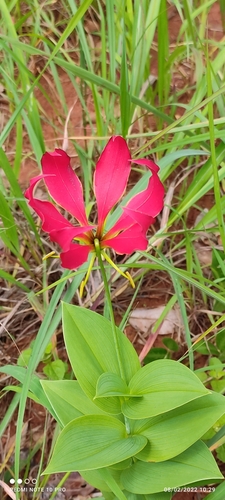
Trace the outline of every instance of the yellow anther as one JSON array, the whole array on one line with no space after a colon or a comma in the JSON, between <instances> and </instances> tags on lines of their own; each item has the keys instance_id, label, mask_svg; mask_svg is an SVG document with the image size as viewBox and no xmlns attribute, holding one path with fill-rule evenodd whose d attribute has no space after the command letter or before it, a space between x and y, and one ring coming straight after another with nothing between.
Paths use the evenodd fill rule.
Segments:
<instances>
[{"instance_id":1,"label":"yellow anther","mask_svg":"<svg viewBox=\"0 0 225 500\"><path fill-rule=\"evenodd\" d=\"M120 274L128 280L133 288L135 288L135 285L133 280L129 272L127 270L125 273L120 270L119 268L111 259L106 253L104 250L101 250L101 253L102 255L109 264Z\"/></svg>"},{"instance_id":2,"label":"yellow anther","mask_svg":"<svg viewBox=\"0 0 225 500\"><path fill-rule=\"evenodd\" d=\"M57 258L59 258L59 255L57 255L56 256L55 251L51 251L42 258L42 261L46 260L50 257Z\"/></svg>"},{"instance_id":3,"label":"yellow anther","mask_svg":"<svg viewBox=\"0 0 225 500\"><path fill-rule=\"evenodd\" d=\"M84 289L86 282L86 280L83 280L80 285L80 296L82 299L83 295Z\"/></svg>"},{"instance_id":4,"label":"yellow anther","mask_svg":"<svg viewBox=\"0 0 225 500\"><path fill-rule=\"evenodd\" d=\"M84 286L85 287L90 276L91 271L96 257L95 253L91 258L88 268L87 274L86 275L83 281L81 282L80 287L80 297L82 298L84 290Z\"/></svg>"},{"instance_id":5,"label":"yellow anther","mask_svg":"<svg viewBox=\"0 0 225 500\"><path fill-rule=\"evenodd\" d=\"M128 271L125 272L127 273L125 273L133 289L134 287L135 289L135 284L133 280L133 279Z\"/></svg>"}]
</instances>

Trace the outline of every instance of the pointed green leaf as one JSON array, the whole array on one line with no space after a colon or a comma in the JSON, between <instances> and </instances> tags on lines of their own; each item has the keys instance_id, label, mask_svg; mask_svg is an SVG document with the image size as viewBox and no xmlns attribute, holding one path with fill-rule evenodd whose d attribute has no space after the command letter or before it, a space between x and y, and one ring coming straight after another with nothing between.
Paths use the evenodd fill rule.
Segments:
<instances>
[{"instance_id":1,"label":"pointed green leaf","mask_svg":"<svg viewBox=\"0 0 225 500\"><path fill-rule=\"evenodd\" d=\"M125 425L117 419L111 416L87 415L78 418L70 423L63 429L56 443L52 457L48 466L43 474L49 474L59 472L65 472L77 470L90 470L109 466L124 460L138 453L147 444L147 439L143 436L131 436L127 437Z\"/></svg>"},{"instance_id":2,"label":"pointed green leaf","mask_svg":"<svg viewBox=\"0 0 225 500\"><path fill-rule=\"evenodd\" d=\"M148 463L138 461L129 468L124 470L121 474L121 479L124 486L128 491L138 494L151 494L162 491L166 488L174 488L195 483L203 480L205 484L220 481L223 477L211 453L205 444L199 441L184 452L171 460L160 463Z\"/></svg>"},{"instance_id":3,"label":"pointed green leaf","mask_svg":"<svg viewBox=\"0 0 225 500\"><path fill-rule=\"evenodd\" d=\"M97 414L101 415L105 413L93 403L85 394L80 387L78 382L74 380L52 381L42 380L41 384L47 397L50 402L62 425L64 426L76 418L86 414Z\"/></svg>"},{"instance_id":4,"label":"pointed green leaf","mask_svg":"<svg viewBox=\"0 0 225 500\"><path fill-rule=\"evenodd\" d=\"M63 303L63 326L65 342L72 367L79 383L85 393L92 401L95 396L97 381L104 372L109 372L114 373L120 376L120 372L117 357L115 346L113 339L111 323L105 318L91 311L65 303ZM125 376L127 384L133 376L140 368L140 363L137 354L132 345L123 333L117 327L117 332L121 357ZM96 404L105 411L116 414L121 412L120 402L118 397L95 399Z\"/></svg>"},{"instance_id":5,"label":"pointed green leaf","mask_svg":"<svg viewBox=\"0 0 225 500\"><path fill-rule=\"evenodd\" d=\"M144 435L148 438L149 444L138 454L138 458L142 460L153 461L157 462L170 459L181 453L202 437L205 433L225 412L225 398L219 394L213 393L201 398L193 401L179 408L173 410L162 415L143 421L135 421L132 432Z\"/></svg>"},{"instance_id":6,"label":"pointed green leaf","mask_svg":"<svg viewBox=\"0 0 225 500\"><path fill-rule=\"evenodd\" d=\"M196 375L185 366L178 362L170 360L157 360L145 366L134 375L129 385L130 393L135 395L140 394L143 398L131 398L125 402L122 407L122 411L128 418L135 419L141 419L154 416L166 412L183 405L192 400L210 393L204 386Z\"/></svg>"},{"instance_id":7,"label":"pointed green leaf","mask_svg":"<svg viewBox=\"0 0 225 500\"><path fill-rule=\"evenodd\" d=\"M127 396L129 393L128 386L120 376L114 373L110 373L106 372L101 375L97 381L96 394L95 398L103 397L118 396Z\"/></svg>"}]
</instances>

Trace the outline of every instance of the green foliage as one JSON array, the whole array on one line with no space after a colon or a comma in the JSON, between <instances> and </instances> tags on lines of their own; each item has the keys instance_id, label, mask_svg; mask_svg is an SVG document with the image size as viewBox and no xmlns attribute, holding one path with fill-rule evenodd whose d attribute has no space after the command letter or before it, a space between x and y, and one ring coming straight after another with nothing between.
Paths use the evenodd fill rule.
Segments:
<instances>
[{"instance_id":1,"label":"green foliage","mask_svg":"<svg viewBox=\"0 0 225 500\"><path fill-rule=\"evenodd\" d=\"M186 366L171 360L158 360L141 368L134 349L121 331L117 328L117 333L124 370L124 379L120 375L115 347L112 341L111 322L93 312L63 303L63 327L67 350L77 381L43 381L42 385L49 401L63 428L55 446L52 457L44 474L76 470L92 472L83 475L95 486L113 492L119 487L116 496L122 499L125 491L135 494L151 494L164 491L165 486L172 488L179 486L223 479L209 450L199 439L225 412L225 404L222 396L208 391L194 374ZM139 488L140 477L144 478L143 486ZM129 354L125 360L125 351ZM129 461L133 457L135 464Z\"/></svg>"},{"instance_id":2,"label":"green foliage","mask_svg":"<svg viewBox=\"0 0 225 500\"><path fill-rule=\"evenodd\" d=\"M192 400L208 394L208 392L201 383L198 378L183 365L170 360L159 360L145 366L138 371L130 381L129 387L131 396L138 395L142 398L130 398L124 403L122 408L124 413L128 418L137 419L141 419L154 416L167 412ZM182 390L185 386L185 391Z\"/></svg>"},{"instance_id":3,"label":"green foliage","mask_svg":"<svg viewBox=\"0 0 225 500\"><path fill-rule=\"evenodd\" d=\"M52 407L56 409L57 414L59 423L64 427L68 423L75 418L82 415L90 415L94 414L105 415L106 413L94 404L86 395L81 388L78 382L74 380L60 381L52 381L42 380L41 384L48 399Z\"/></svg>"},{"instance_id":4,"label":"green foliage","mask_svg":"<svg viewBox=\"0 0 225 500\"><path fill-rule=\"evenodd\" d=\"M68 364L59 359L54 359L53 347L51 341L46 347L41 360L44 363L43 372L49 379L55 380L59 380L63 379L68 371ZM17 361L17 365L26 367L29 363L30 358L32 354L34 342L31 342L30 347L22 351L19 356Z\"/></svg>"},{"instance_id":5,"label":"green foliage","mask_svg":"<svg viewBox=\"0 0 225 500\"><path fill-rule=\"evenodd\" d=\"M171 358L173 354L173 352L177 352L179 350L179 346L177 342L171 338L169 337L164 337L162 341L165 347L155 347L151 348L151 349L145 358L144 361L145 364L149 363L158 359Z\"/></svg>"},{"instance_id":6,"label":"green foliage","mask_svg":"<svg viewBox=\"0 0 225 500\"><path fill-rule=\"evenodd\" d=\"M147 355L144 360L145 365L146 364L155 360L167 358L168 354L168 353L167 349L158 347L153 347Z\"/></svg>"},{"instance_id":7,"label":"green foliage","mask_svg":"<svg viewBox=\"0 0 225 500\"><path fill-rule=\"evenodd\" d=\"M104 416L86 415L71 421L61 432L54 450L53 456L45 472L47 474L59 471L63 472L75 470L91 470L110 466L136 455L147 443L147 438L140 435L135 435L127 436L126 428L124 424L117 419L108 415Z\"/></svg>"},{"instance_id":8,"label":"green foliage","mask_svg":"<svg viewBox=\"0 0 225 500\"><path fill-rule=\"evenodd\" d=\"M219 460L225 463L225 444L224 444L220 446L217 451L217 456Z\"/></svg>"},{"instance_id":9,"label":"green foliage","mask_svg":"<svg viewBox=\"0 0 225 500\"><path fill-rule=\"evenodd\" d=\"M75 308L68 304L63 304L63 321L65 336L65 342L72 368L81 387L88 397L92 399L96 396L96 388L99 377L105 372L113 373L120 375L119 367L112 336L111 325L107 319L88 310L83 311L79 306ZM117 329L119 336L119 348L127 383L140 367L138 357L133 347L125 336ZM96 399L96 403L100 408L105 409L111 413L116 414L121 412L121 406L119 397L112 397L110 398L100 398Z\"/></svg>"},{"instance_id":10,"label":"green foliage","mask_svg":"<svg viewBox=\"0 0 225 500\"><path fill-rule=\"evenodd\" d=\"M161 491L165 488L173 489L178 486L194 484L203 481L203 485L207 480L216 482L223 478L214 460L207 447L201 442L197 442L185 451L171 460L160 463L149 463L138 461L128 469L122 472L121 477L123 483L126 488L133 493L138 494L147 494Z\"/></svg>"},{"instance_id":11,"label":"green foliage","mask_svg":"<svg viewBox=\"0 0 225 500\"><path fill-rule=\"evenodd\" d=\"M56 380L60 380L64 378L66 374L68 368L67 363L65 363L61 360L60 359L56 359L47 364L43 367L43 372L49 379Z\"/></svg>"}]
</instances>

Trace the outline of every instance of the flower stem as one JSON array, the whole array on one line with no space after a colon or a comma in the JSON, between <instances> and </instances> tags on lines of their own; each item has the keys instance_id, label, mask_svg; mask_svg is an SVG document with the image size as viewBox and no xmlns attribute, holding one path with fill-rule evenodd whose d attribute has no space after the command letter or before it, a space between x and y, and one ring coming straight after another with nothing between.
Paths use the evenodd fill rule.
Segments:
<instances>
[{"instance_id":1,"label":"flower stem","mask_svg":"<svg viewBox=\"0 0 225 500\"><path fill-rule=\"evenodd\" d=\"M103 262L101 252L101 250L98 238L95 238L94 242L96 254L99 264L103 281L104 283L105 291L108 304L109 311L111 322L114 341L117 358L119 367L120 373L121 378L125 379L122 361L121 359L119 346L119 342L117 330L115 323L114 315L113 310L110 293L108 282Z\"/></svg>"}]
</instances>

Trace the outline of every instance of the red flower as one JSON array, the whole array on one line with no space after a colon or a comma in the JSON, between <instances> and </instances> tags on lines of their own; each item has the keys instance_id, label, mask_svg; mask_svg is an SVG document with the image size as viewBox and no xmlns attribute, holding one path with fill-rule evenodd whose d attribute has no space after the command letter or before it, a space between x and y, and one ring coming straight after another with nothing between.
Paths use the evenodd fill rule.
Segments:
<instances>
[{"instance_id":1,"label":"red flower","mask_svg":"<svg viewBox=\"0 0 225 500\"><path fill-rule=\"evenodd\" d=\"M146 189L135 196L122 208L123 212L114 226L105 233L105 224L108 214L121 198L126 188L131 168L131 156L125 140L119 136L114 136L109 141L102 153L97 163L94 175L94 190L97 203L98 225L88 224L83 198L83 189L80 181L70 165L70 159L65 151L58 149L51 153L45 153L42 158L42 174L32 179L25 195L29 201L29 205L33 208L42 220L42 229L49 234L52 241L58 243L62 249L60 256L63 268L76 269L87 260L90 252L95 252L95 239L99 239L99 245L104 254L104 248L111 248L120 254L130 254L138 250L145 250L147 246L146 231L163 207L164 188L158 176L159 167L152 161L147 159L134 160L136 164L148 166L152 174ZM40 200L34 197L34 189L39 179L44 179L45 184L53 200L71 214L79 224L75 226L64 217L56 208L52 202Z\"/></svg>"}]
</instances>

